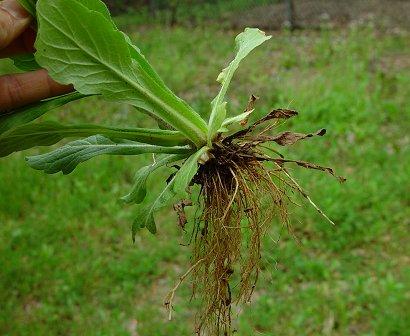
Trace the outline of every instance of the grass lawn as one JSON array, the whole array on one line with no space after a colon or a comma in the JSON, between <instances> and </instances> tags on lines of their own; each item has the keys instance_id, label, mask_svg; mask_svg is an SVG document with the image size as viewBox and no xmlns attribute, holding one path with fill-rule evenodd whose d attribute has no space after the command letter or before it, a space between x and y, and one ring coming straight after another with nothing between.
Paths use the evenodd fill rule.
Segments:
<instances>
[{"instance_id":1,"label":"grass lawn","mask_svg":"<svg viewBox=\"0 0 410 336\"><path fill-rule=\"evenodd\" d=\"M328 131L326 137L306 140L282 151L289 157L329 166L349 180L344 186L324 173L294 167L293 173L316 202L338 224L331 226L310 206L291 207L292 234L274 221L263 245L262 274L252 303L236 313L237 335L410 335L410 143L410 55L409 35L402 32L378 32L369 27L342 31L275 33L272 39L254 52L242 65L229 92L229 111L233 115L242 111L251 93L260 96L254 118L268 112L274 107L291 107L301 114L287 123L285 128L300 132L310 132L325 127ZM191 335L197 302L190 303L189 279L179 290L173 320L169 323L162 301L168 291L189 266L190 247L179 246L189 240L189 233L181 232L171 209L163 210L158 217L158 233L155 237L143 230L132 244L130 227L136 209L123 203L118 199L129 191L135 170L153 159L149 156L125 157L100 157L82 165L69 176L49 175L31 169L24 163L24 156L45 152L42 147L0 159L0 335ZM233 38L239 32L181 28L166 30L154 26L134 31L132 37L169 86L203 114L208 114L209 104L219 87L214 79L233 54ZM90 99L72 103L42 118L48 120L141 126L152 125L146 117L126 106ZM160 173L150 181L156 191L167 176ZM4 60L0 65L1 74L9 71L10 63Z\"/></svg>"}]
</instances>

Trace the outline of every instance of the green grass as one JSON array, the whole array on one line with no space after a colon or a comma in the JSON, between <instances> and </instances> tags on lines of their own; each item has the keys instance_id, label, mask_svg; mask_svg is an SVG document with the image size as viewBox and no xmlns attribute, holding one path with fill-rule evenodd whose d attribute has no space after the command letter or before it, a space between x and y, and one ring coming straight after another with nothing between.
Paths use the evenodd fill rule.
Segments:
<instances>
[{"instance_id":1,"label":"green grass","mask_svg":"<svg viewBox=\"0 0 410 336\"><path fill-rule=\"evenodd\" d=\"M155 16L151 14L147 5L140 8L128 8L128 11L117 15L114 19L117 25L122 29L132 29L137 25L148 25L150 26L154 24L187 26L190 27L206 27L210 24L218 24L219 28L223 26L227 28L231 27L230 16L237 14L241 14L247 10L255 6L255 2L251 0L237 0L233 1L229 0L207 1L197 1L185 0L171 1L156 2ZM279 0L258 0L257 5L260 6L277 3ZM113 5L110 10L116 9Z\"/></svg>"},{"instance_id":2,"label":"green grass","mask_svg":"<svg viewBox=\"0 0 410 336\"><path fill-rule=\"evenodd\" d=\"M370 28L339 32L321 32L275 33L273 38L248 58L240 69L229 94L231 114L242 112L250 93L260 95L255 118L275 107L290 107L299 110L301 115L286 124L286 128L301 132L328 128L326 137L306 140L283 151L288 157L330 166L349 180L344 186L324 173L296 168L292 170L299 182L338 225L332 227L308 206L292 208L292 225L297 241L275 221L263 245L262 274L252 303L239 312L235 325L239 335L410 335L410 223L409 156L410 108L408 102L410 83L408 35L377 32ZM70 176L49 176L26 167L23 156L46 151L35 149L0 160L0 335L191 335L197 302L189 303L189 283L184 284L178 293L173 321L169 323L161 300L189 265L190 248L178 245L187 242L188 236L177 227L175 215L170 208L160 213L157 236L142 231L132 245L130 227L135 210L118 199L128 192L135 169L150 161L151 157L103 157L84 164ZM205 116L209 111L209 103L217 91L216 76L232 54L232 41L237 32L222 32L210 27L207 31L178 28L167 31L154 28L135 32L134 39L167 83ZM49 114L44 118L68 122L82 121L106 124L148 126L151 122L128 107L91 99L77 102ZM166 175L162 173L151 180L155 191ZM8 62L0 64L3 73L11 67Z\"/></svg>"}]
</instances>

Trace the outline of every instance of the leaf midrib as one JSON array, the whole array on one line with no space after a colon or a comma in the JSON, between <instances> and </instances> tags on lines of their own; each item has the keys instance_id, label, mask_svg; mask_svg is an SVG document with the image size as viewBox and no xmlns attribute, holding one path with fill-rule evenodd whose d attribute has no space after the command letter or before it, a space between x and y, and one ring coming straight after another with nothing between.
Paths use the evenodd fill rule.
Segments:
<instances>
[{"instance_id":1,"label":"leaf midrib","mask_svg":"<svg viewBox=\"0 0 410 336\"><path fill-rule=\"evenodd\" d=\"M134 82L134 79L127 76L123 73L114 68L96 56L89 52L90 51L86 48L83 49L70 35L68 35L51 21L47 17L43 16L44 21L45 20L52 26L67 38L75 45L77 46L79 50L84 52L93 59L101 64L107 68L111 71L118 77L127 84L131 85L135 89L148 99L152 101L159 106L174 119L174 117L178 115L178 112L169 106L164 104L161 100L156 98L156 96L151 94L141 86ZM183 118L183 124L189 124L191 128L198 129L198 126L190 122L190 120L186 118ZM166 110L171 109L173 113L171 114ZM132 63L132 59L130 55L130 59ZM163 121L170 122L165 120Z\"/></svg>"}]
</instances>

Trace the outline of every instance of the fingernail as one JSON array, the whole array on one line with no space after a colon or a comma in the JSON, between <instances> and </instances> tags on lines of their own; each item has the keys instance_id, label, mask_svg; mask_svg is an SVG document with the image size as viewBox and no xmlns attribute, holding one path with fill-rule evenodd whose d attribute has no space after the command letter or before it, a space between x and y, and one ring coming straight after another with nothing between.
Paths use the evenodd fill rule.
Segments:
<instances>
[{"instance_id":1,"label":"fingernail","mask_svg":"<svg viewBox=\"0 0 410 336\"><path fill-rule=\"evenodd\" d=\"M16 1L18 0L5 0L1 2L0 3L0 7L14 17L19 20L28 18L31 15Z\"/></svg>"}]
</instances>

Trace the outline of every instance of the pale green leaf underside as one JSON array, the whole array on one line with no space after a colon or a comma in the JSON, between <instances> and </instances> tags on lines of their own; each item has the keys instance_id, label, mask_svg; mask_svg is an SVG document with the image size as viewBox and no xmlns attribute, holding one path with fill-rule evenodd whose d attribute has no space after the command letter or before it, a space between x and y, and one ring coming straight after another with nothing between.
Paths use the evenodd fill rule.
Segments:
<instances>
[{"instance_id":1,"label":"pale green leaf underside","mask_svg":"<svg viewBox=\"0 0 410 336\"><path fill-rule=\"evenodd\" d=\"M126 41L128 44L131 56L132 59L136 61L137 64L141 67L141 71L145 71L150 78L155 81L158 85L159 86L166 90L171 91L148 62L144 55L143 55L138 47L134 45L129 37L129 36L122 32Z\"/></svg>"},{"instance_id":2,"label":"pale green leaf underside","mask_svg":"<svg viewBox=\"0 0 410 336\"><path fill-rule=\"evenodd\" d=\"M70 0L79 2L84 6L91 10L97 11L98 12L102 14L109 20L111 20L110 14L107 7L106 6L102 1L98 0L80 0L82 1L74 0ZM37 0L18 0L19 3L35 18L36 18L36 8ZM113 25L115 24L112 21Z\"/></svg>"},{"instance_id":3,"label":"pale green leaf underside","mask_svg":"<svg viewBox=\"0 0 410 336\"><path fill-rule=\"evenodd\" d=\"M113 138L126 139L154 145L165 146L172 146L185 144L185 139L179 132L166 130L137 128L125 128L102 126L89 124L69 125L64 125L50 121L37 124L30 124L21 126L13 129L5 133L0 136L0 158L15 152L31 148L37 146L47 146L52 145L65 138L80 137L85 137L99 134Z\"/></svg>"},{"instance_id":4,"label":"pale green leaf underside","mask_svg":"<svg viewBox=\"0 0 410 336\"><path fill-rule=\"evenodd\" d=\"M167 147L143 144L137 143L132 141L119 139L110 139L100 135L96 135L87 138L71 142L51 152L41 155L29 157L26 160L31 167L38 170L42 170L48 174L52 174L61 171L65 174L68 174L74 170L78 164L96 156L105 154L108 155L136 155L146 153L189 153L190 149L186 146L172 147Z\"/></svg>"},{"instance_id":5,"label":"pale green leaf underside","mask_svg":"<svg viewBox=\"0 0 410 336\"><path fill-rule=\"evenodd\" d=\"M78 3L90 10L93 11L97 12L103 15L105 19L106 19L110 22L113 27L115 27L115 25L111 18L111 16L107 7L101 0L74 0ZM73 0L71 0L72 3Z\"/></svg>"},{"instance_id":6,"label":"pale green leaf underside","mask_svg":"<svg viewBox=\"0 0 410 336\"><path fill-rule=\"evenodd\" d=\"M0 136L5 132L11 129L28 123L38 118L46 113L51 110L66 104L72 101L80 99L87 96L76 92L74 92L63 96L56 97L38 102L31 105L26 106L10 111L9 113L0 115Z\"/></svg>"},{"instance_id":7,"label":"pale green leaf underside","mask_svg":"<svg viewBox=\"0 0 410 336\"><path fill-rule=\"evenodd\" d=\"M206 136L207 128L205 122L190 107L150 76L153 70L146 61L139 63L131 57L131 51L135 59L136 49L130 47L125 38L104 15L89 9L76 1L56 0L52 2L44 0L39 0L37 6L37 12L39 24L39 37L36 42L36 58L39 64L49 70L50 75L59 82L65 84L72 83L79 92L86 94L102 94L107 100L126 102L149 114L153 114L183 133L186 137L198 145L203 143Z\"/></svg>"},{"instance_id":8,"label":"pale green leaf underside","mask_svg":"<svg viewBox=\"0 0 410 336\"><path fill-rule=\"evenodd\" d=\"M234 59L219 75L217 81L221 83L221 87L219 92L212 102L211 105L211 113L209 121L209 128L214 131L208 133L208 145L210 145L217 131L222 126L223 118L218 118L217 114L222 111L217 109L224 102L224 98L234 73L238 67L240 62L255 48L264 42L271 38L271 36L266 36L265 33L255 28L246 28L244 32L240 33L235 40L237 53Z\"/></svg>"},{"instance_id":9,"label":"pale green leaf underside","mask_svg":"<svg viewBox=\"0 0 410 336\"><path fill-rule=\"evenodd\" d=\"M178 154L166 155L168 154L157 157L155 162L147 166L140 168L136 174L134 178L134 183L132 189L129 194L122 197L123 200L128 203L134 203L138 204L143 201L147 193L147 180L150 174L152 174L154 171L163 166L186 158L190 154Z\"/></svg>"}]
</instances>

